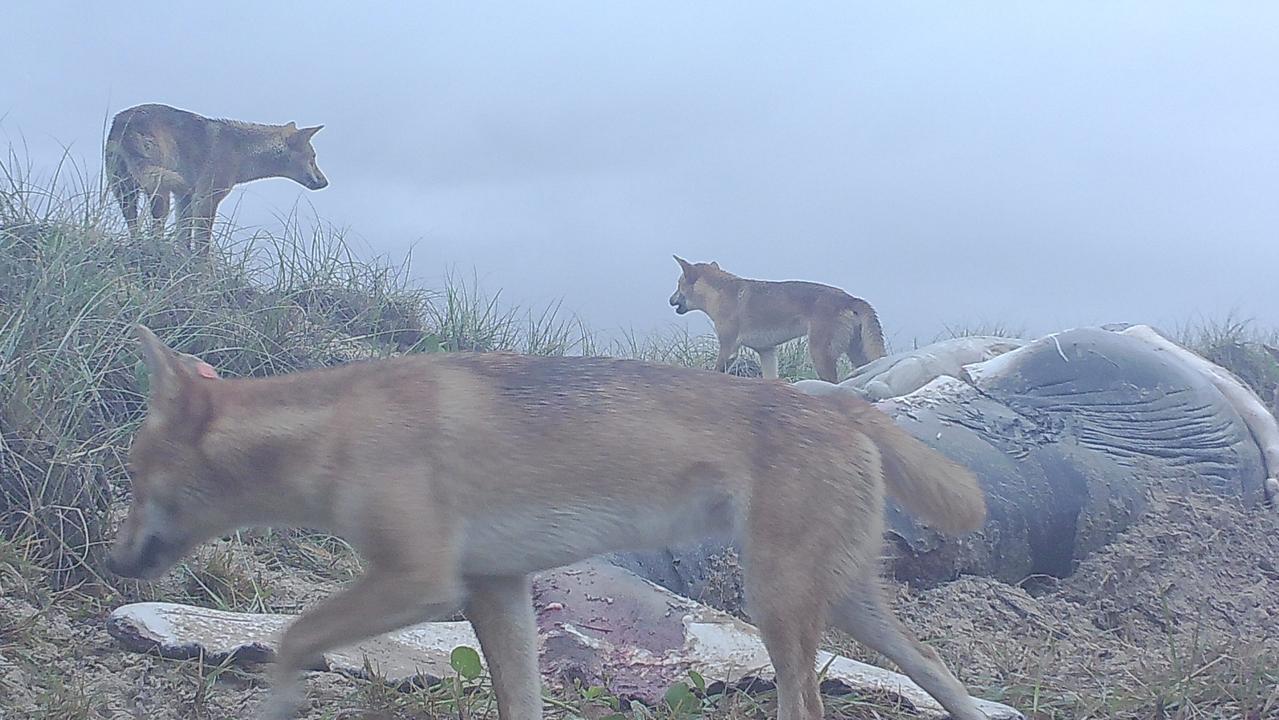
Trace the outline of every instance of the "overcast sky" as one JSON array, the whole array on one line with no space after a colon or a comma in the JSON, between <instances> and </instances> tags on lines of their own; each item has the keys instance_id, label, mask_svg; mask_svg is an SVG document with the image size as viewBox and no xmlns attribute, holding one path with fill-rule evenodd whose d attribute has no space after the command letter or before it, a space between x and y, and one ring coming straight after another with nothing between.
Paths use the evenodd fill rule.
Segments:
<instances>
[{"instance_id":1,"label":"overcast sky","mask_svg":"<svg viewBox=\"0 0 1279 720\"><path fill-rule=\"evenodd\" d=\"M547 2L375 4L343 2L95 3L6 0L0 34L0 141L25 142L36 169L52 167L64 145L96 171L108 116L135 103L162 102L204 114L255 121L327 125L314 142L330 187L311 193L284 179L253 182L223 204L243 222L268 224L301 199L326 221L349 228L369 250L401 258L412 246L416 275L429 286L448 268L477 272L483 287L524 306L562 300L597 329L709 328L701 314L676 319L667 303L678 273L672 252L759 279L810 279L839 286L877 306L891 342L900 349L955 325L994 321L1038 332L1109 320L1177 324L1231 313L1279 327L1274 277L1279 266L1279 2L959 3Z\"/></svg>"}]
</instances>

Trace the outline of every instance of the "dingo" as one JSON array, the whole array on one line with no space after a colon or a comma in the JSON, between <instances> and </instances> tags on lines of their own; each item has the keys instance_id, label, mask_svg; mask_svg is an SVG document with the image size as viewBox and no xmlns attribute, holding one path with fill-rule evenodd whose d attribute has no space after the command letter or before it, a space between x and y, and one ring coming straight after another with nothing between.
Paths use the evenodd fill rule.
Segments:
<instances>
[{"instance_id":1,"label":"dingo","mask_svg":"<svg viewBox=\"0 0 1279 720\"><path fill-rule=\"evenodd\" d=\"M760 353L763 377L778 378L776 347L791 340L808 335L810 353L818 376L828 382L837 382L837 359L845 352L855 367L885 356L882 329L874 309L864 300L852 296L837 288L804 281L765 281L742 278L720 269L717 263L691 263L675 256L683 271L670 303L678 314L700 309L711 318L719 342L718 371L724 372L740 346L744 345Z\"/></svg>"},{"instance_id":2,"label":"dingo","mask_svg":"<svg viewBox=\"0 0 1279 720\"><path fill-rule=\"evenodd\" d=\"M262 716L290 718L303 697L299 672L324 651L465 608L489 666L502 720L538 719L543 713L529 575L609 551L670 546L714 534L741 538L751 610L777 672L780 719L817 720L823 716L814 656L828 620L889 658L960 720L985 718L932 650L914 639L896 620L882 598L878 564L886 491L942 532L965 532L983 524L985 501L974 476L911 436L873 406L848 396L812 397L782 383L752 381L715 373L616 359L477 354L417 355L259 379L220 379L208 364L168 348L146 328L137 327L151 381L147 415L129 451L134 496L109 558L113 571L130 577L155 578L203 541L246 525L302 526L326 530L347 539L367 560L366 574L295 621L281 639L273 691Z\"/></svg>"},{"instance_id":3,"label":"dingo","mask_svg":"<svg viewBox=\"0 0 1279 720\"><path fill-rule=\"evenodd\" d=\"M310 140L323 126L298 129L294 123L278 126L208 118L161 104L146 104L123 110L113 118L104 152L107 183L121 208L132 235L139 234L138 199L148 205L157 236L169 212L171 195L176 198L178 237L190 247L192 239L207 252L217 207L235 185L258 179L274 177L289 178L312 190L322 189L329 183L315 162L316 154Z\"/></svg>"}]
</instances>

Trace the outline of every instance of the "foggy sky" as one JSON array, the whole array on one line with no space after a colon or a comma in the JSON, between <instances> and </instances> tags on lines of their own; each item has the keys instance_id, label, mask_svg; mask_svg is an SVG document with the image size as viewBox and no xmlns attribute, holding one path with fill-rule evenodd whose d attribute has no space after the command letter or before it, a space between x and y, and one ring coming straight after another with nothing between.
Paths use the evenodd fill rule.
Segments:
<instances>
[{"instance_id":1,"label":"foggy sky","mask_svg":"<svg viewBox=\"0 0 1279 720\"><path fill-rule=\"evenodd\" d=\"M371 252L412 256L417 277L433 286L447 268L478 273L482 286L511 302L536 306L557 300L598 329L710 328L701 313L676 319L667 303L678 273L670 254L717 262L742 276L829 282L873 302L896 348L931 339L947 326L996 321L1038 333L1086 323L1129 321L1175 325L1229 313L1279 327L1279 307L1271 290L1279 256L1279 5L1271 3L629 3L605 2L397 4L227 2L190 7L174 2L50 3L8 0L0 12L0 142L24 144L36 169L51 168L66 145L96 173L109 115L134 104L158 101L212 116L326 127L313 141L331 186L315 193L282 179L247 184L222 205L242 223L271 225L298 200L353 235Z\"/></svg>"}]
</instances>

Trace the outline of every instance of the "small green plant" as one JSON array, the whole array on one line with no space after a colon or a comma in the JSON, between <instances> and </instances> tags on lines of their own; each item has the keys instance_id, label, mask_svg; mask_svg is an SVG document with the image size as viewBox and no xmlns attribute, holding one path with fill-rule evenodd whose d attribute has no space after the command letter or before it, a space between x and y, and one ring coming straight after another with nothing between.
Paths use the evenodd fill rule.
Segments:
<instances>
[{"instance_id":1,"label":"small green plant","mask_svg":"<svg viewBox=\"0 0 1279 720\"><path fill-rule=\"evenodd\" d=\"M687 681L679 681L670 687L663 698L673 717L700 717L715 710L723 697L723 690L708 693L708 686L704 677L695 670L690 669L687 674Z\"/></svg>"},{"instance_id":2,"label":"small green plant","mask_svg":"<svg viewBox=\"0 0 1279 720\"><path fill-rule=\"evenodd\" d=\"M594 685L585 687L575 685L577 693L577 702L575 708L566 703L561 703L553 698L547 698L547 702L568 712L572 712L581 717L593 717L599 720L623 720L626 716L620 712L621 708L621 700L609 692L606 688Z\"/></svg>"},{"instance_id":3,"label":"small green plant","mask_svg":"<svg viewBox=\"0 0 1279 720\"><path fill-rule=\"evenodd\" d=\"M450 653L450 665L461 678L468 681L475 681L484 673L480 655L475 649L468 646L458 646Z\"/></svg>"}]
</instances>

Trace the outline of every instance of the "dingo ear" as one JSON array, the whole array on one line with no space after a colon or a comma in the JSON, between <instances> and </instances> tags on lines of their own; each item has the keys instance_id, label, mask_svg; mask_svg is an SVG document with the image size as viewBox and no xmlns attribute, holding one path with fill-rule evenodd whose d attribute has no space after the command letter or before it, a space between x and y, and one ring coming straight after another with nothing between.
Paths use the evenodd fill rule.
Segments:
<instances>
[{"instance_id":1,"label":"dingo ear","mask_svg":"<svg viewBox=\"0 0 1279 720\"><path fill-rule=\"evenodd\" d=\"M295 122L291 121L282 127L287 133L295 133L298 129Z\"/></svg>"},{"instance_id":2,"label":"dingo ear","mask_svg":"<svg viewBox=\"0 0 1279 720\"><path fill-rule=\"evenodd\" d=\"M149 393L152 406L155 400L175 398L180 390L180 381L176 367L177 354L165 344L146 326L140 324L133 327L133 334L140 341L143 359L148 371L150 388Z\"/></svg>"},{"instance_id":3,"label":"dingo ear","mask_svg":"<svg viewBox=\"0 0 1279 720\"><path fill-rule=\"evenodd\" d=\"M304 142L308 141L325 126L322 125L298 129L295 137L298 142Z\"/></svg>"},{"instance_id":4,"label":"dingo ear","mask_svg":"<svg viewBox=\"0 0 1279 720\"><path fill-rule=\"evenodd\" d=\"M674 259L678 262L682 270L685 275L692 275L694 271L694 266L682 258L677 255L673 255Z\"/></svg>"},{"instance_id":5,"label":"dingo ear","mask_svg":"<svg viewBox=\"0 0 1279 720\"><path fill-rule=\"evenodd\" d=\"M196 378L217 379L218 375L215 369L207 363L192 355L177 352L167 346L147 327L139 324L134 327L133 333L141 342L144 360L151 377L151 397L171 399L177 397L181 390L183 383Z\"/></svg>"},{"instance_id":6,"label":"dingo ear","mask_svg":"<svg viewBox=\"0 0 1279 720\"><path fill-rule=\"evenodd\" d=\"M138 324L133 327L133 334L141 343L144 361L150 373L160 373L169 371L175 353L162 342L155 333L145 326Z\"/></svg>"},{"instance_id":7,"label":"dingo ear","mask_svg":"<svg viewBox=\"0 0 1279 720\"><path fill-rule=\"evenodd\" d=\"M719 271L720 267L716 261L711 261L713 262L709 263L710 267L714 268L715 269Z\"/></svg>"}]
</instances>

